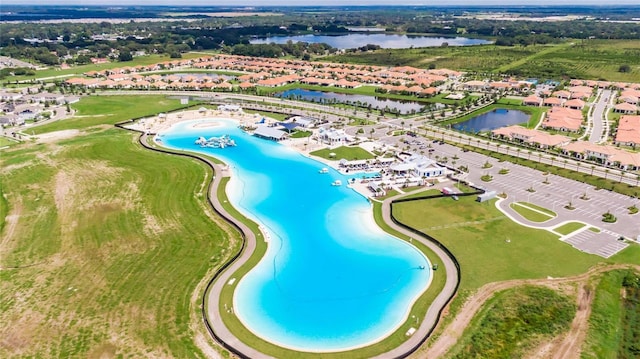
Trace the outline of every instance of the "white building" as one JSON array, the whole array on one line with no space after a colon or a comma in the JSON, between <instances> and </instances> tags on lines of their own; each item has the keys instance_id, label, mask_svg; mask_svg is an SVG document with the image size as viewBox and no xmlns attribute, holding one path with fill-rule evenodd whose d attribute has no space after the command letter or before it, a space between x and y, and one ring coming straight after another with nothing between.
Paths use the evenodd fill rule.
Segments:
<instances>
[{"instance_id":1,"label":"white building","mask_svg":"<svg viewBox=\"0 0 640 359\"><path fill-rule=\"evenodd\" d=\"M316 124L317 120L313 118L301 116L294 116L289 119L289 121L297 123L300 126L304 128L309 128L314 127L315 123Z\"/></svg>"},{"instance_id":2,"label":"white building","mask_svg":"<svg viewBox=\"0 0 640 359\"><path fill-rule=\"evenodd\" d=\"M319 140L326 143L330 145L337 145L344 144L353 140L352 136L348 135L345 131L341 129L328 128L320 128L317 136Z\"/></svg>"},{"instance_id":3,"label":"white building","mask_svg":"<svg viewBox=\"0 0 640 359\"><path fill-rule=\"evenodd\" d=\"M442 167L432 160L422 155L412 155L403 162L390 167L390 170L397 174L403 175L407 175L422 178L429 178L445 176L446 168Z\"/></svg>"}]
</instances>

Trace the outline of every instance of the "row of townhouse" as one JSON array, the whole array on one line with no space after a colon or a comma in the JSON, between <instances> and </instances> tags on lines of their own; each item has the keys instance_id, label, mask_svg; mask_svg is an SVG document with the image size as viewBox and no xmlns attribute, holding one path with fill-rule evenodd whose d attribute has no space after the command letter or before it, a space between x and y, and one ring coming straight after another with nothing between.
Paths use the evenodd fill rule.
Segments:
<instances>
[{"instance_id":1,"label":"row of townhouse","mask_svg":"<svg viewBox=\"0 0 640 359\"><path fill-rule=\"evenodd\" d=\"M592 160L601 163L606 166L610 166L617 167L624 170L636 170L640 169L640 153L628 151L611 145L600 145L585 141L575 141L571 138L566 136L549 134L543 131L527 129L517 125L497 129L492 131L492 136L521 144L546 150L555 149L559 149L564 155L583 160ZM636 144L640 144L640 131L636 131L633 135L628 137ZM635 116L639 118L633 120L637 122L635 123L640 125L640 116Z\"/></svg>"}]
</instances>

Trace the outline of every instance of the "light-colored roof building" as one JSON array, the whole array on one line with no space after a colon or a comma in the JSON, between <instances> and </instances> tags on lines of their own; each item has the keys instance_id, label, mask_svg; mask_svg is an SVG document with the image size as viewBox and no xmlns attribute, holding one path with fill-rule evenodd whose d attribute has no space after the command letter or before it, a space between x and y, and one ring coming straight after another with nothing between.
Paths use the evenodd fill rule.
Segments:
<instances>
[{"instance_id":1,"label":"light-colored roof building","mask_svg":"<svg viewBox=\"0 0 640 359\"><path fill-rule=\"evenodd\" d=\"M260 137L272 140L279 141L287 138L288 134L284 131L271 127L262 125L258 125L253 132L254 136Z\"/></svg>"}]
</instances>

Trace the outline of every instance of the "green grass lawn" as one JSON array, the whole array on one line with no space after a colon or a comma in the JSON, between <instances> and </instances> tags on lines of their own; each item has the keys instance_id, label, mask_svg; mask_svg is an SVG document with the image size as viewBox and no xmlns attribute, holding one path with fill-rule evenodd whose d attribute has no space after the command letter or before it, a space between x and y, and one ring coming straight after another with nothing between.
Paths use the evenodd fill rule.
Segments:
<instances>
[{"instance_id":1,"label":"green grass lawn","mask_svg":"<svg viewBox=\"0 0 640 359\"><path fill-rule=\"evenodd\" d=\"M131 95L119 96L103 96L92 96L84 97L78 102L71 105L77 112L73 117L39 126L29 127L36 134L71 129L84 129L95 126L102 125L111 125L132 118L154 115L160 113L172 111L178 109L188 107L185 105L181 105L179 99L170 99L162 95L143 95L135 96ZM189 106L194 106L192 102Z\"/></svg>"},{"instance_id":2,"label":"green grass lawn","mask_svg":"<svg viewBox=\"0 0 640 359\"><path fill-rule=\"evenodd\" d=\"M0 305L0 331L5 339L14 338L9 344L0 346L0 357L22 356L27 357L204 357L192 339L197 334L206 336L198 310L203 281L210 276L210 271L237 248L238 239L207 207L203 191L211 173L199 162L144 150L134 141L131 133L114 128L51 144L22 144L5 151L0 158L0 191L6 195L6 201L0 201L0 215L4 219L7 212L17 218L11 233L4 232L0 259L3 300Z\"/></svg>"},{"instance_id":3,"label":"green grass lawn","mask_svg":"<svg viewBox=\"0 0 640 359\"><path fill-rule=\"evenodd\" d=\"M355 146L353 147L342 146L335 148L326 148L309 153L314 156L320 157L325 159L338 160L342 159L353 160L373 159L375 156L369 152L360 147ZM335 154L335 156L330 156L331 152Z\"/></svg>"},{"instance_id":4,"label":"green grass lawn","mask_svg":"<svg viewBox=\"0 0 640 359\"><path fill-rule=\"evenodd\" d=\"M519 358L526 357L527 351L541 342L551 339L560 333L568 330L576 310L575 305L572 298L545 287L523 286L499 292L486 303L454 346L445 357L450 358Z\"/></svg>"},{"instance_id":5,"label":"green grass lawn","mask_svg":"<svg viewBox=\"0 0 640 359\"><path fill-rule=\"evenodd\" d=\"M509 206L521 216L526 219L533 222L545 222L555 217L554 216L550 216L544 213L539 212L530 208L522 203L513 203Z\"/></svg>"},{"instance_id":6,"label":"green grass lawn","mask_svg":"<svg viewBox=\"0 0 640 359\"><path fill-rule=\"evenodd\" d=\"M311 131L297 130L299 131L294 131L290 136L290 138L304 138L309 137L313 134L312 133Z\"/></svg>"},{"instance_id":7,"label":"green grass lawn","mask_svg":"<svg viewBox=\"0 0 640 359\"><path fill-rule=\"evenodd\" d=\"M449 198L442 198L398 203L393 206L393 213L400 222L429 234L439 240L454 253L462 268L461 290L472 290L486 283L517 278L543 278L549 276L557 277L580 274L602 259L601 258L581 252L558 240L558 237L545 230L537 230L521 226L510 220L495 208L493 201L481 203L475 202L475 196L460 197L459 201L453 201Z\"/></svg>"},{"instance_id":8,"label":"green grass lawn","mask_svg":"<svg viewBox=\"0 0 640 359\"><path fill-rule=\"evenodd\" d=\"M0 137L0 147L10 146L18 143L20 142L4 137Z\"/></svg>"},{"instance_id":9,"label":"green grass lawn","mask_svg":"<svg viewBox=\"0 0 640 359\"><path fill-rule=\"evenodd\" d=\"M554 231L563 235L567 235L576 231L586 226L585 225L584 223L576 222L569 222L555 228Z\"/></svg>"}]
</instances>

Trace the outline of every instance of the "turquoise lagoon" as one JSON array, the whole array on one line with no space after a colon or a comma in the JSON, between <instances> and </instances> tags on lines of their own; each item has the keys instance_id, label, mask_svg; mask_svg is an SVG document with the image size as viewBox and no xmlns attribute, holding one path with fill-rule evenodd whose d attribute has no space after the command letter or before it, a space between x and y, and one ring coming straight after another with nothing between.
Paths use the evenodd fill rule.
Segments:
<instances>
[{"instance_id":1,"label":"turquoise lagoon","mask_svg":"<svg viewBox=\"0 0 640 359\"><path fill-rule=\"evenodd\" d=\"M331 186L334 179L346 184L350 178L330 169L328 175L317 172L323 165L279 143L254 137L241 131L234 120L216 119L218 127L193 127L202 120L179 123L160 136L163 144L171 148L201 152L217 157L230 166L232 177L227 187L228 198L241 212L261 225L268 241L268 252L253 269L238 282L234 295L233 310L244 325L261 338L280 346L302 351L329 352L362 347L380 340L389 335L405 321L414 302L428 287L431 277L430 264L427 258L413 246L382 231L374 222L371 205L366 198L346 186ZM237 143L237 147L217 148L201 148L193 143L200 136L219 136L227 133Z\"/></svg>"}]
</instances>

